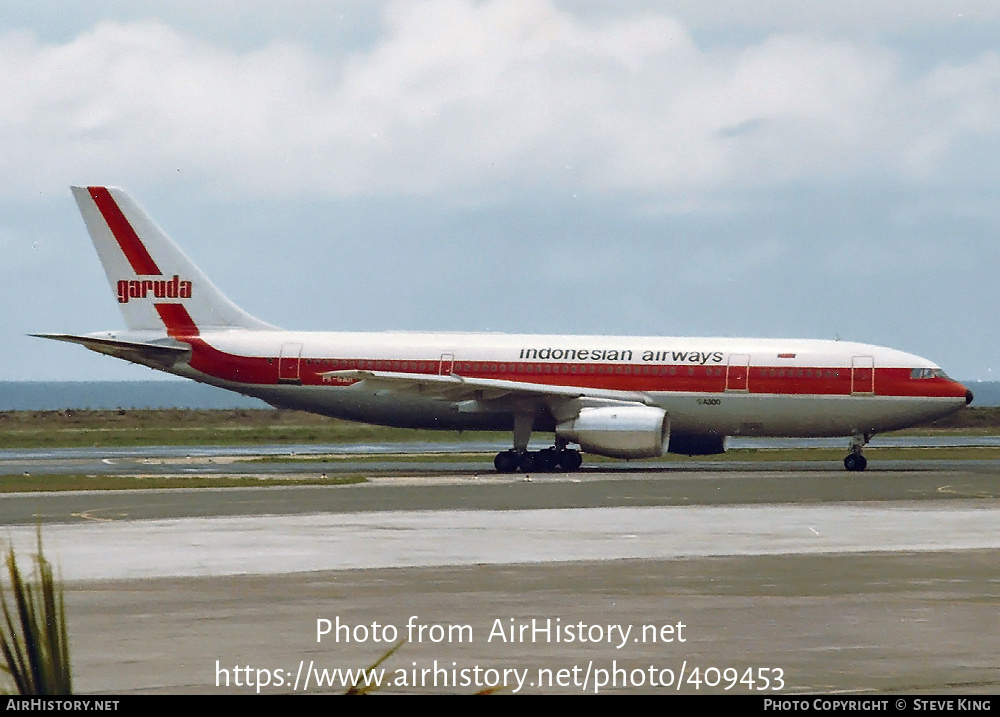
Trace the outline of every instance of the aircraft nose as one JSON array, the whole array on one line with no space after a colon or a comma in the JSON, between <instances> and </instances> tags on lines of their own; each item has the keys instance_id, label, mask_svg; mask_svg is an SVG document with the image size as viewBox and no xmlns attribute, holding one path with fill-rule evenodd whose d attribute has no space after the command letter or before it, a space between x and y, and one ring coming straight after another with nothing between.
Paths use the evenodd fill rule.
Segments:
<instances>
[{"instance_id":1,"label":"aircraft nose","mask_svg":"<svg viewBox=\"0 0 1000 717\"><path fill-rule=\"evenodd\" d=\"M968 405L972 403L974 399L974 395L973 395L972 391L967 389L966 392L965 396L966 400L966 405Z\"/></svg>"}]
</instances>

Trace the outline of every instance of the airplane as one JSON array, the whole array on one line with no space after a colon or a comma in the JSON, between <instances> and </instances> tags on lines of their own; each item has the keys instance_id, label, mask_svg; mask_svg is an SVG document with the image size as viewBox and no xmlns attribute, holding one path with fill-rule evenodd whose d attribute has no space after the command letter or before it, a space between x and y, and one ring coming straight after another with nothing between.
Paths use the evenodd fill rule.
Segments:
<instances>
[{"instance_id":1,"label":"airplane","mask_svg":"<svg viewBox=\"0 0 1000 717\"><path fill-rule=\"evenodd\" d=\"M401 427L512 432L512 447L495 455L494 468L501 473L579 469L583 452L624 459L650 458L672 453L707 456L724 452L726 436L797 437L850 436L844 467L850 471L866 470L863 448L874 434L909 427L951 414L972 402L973 394L927 359L893 349L841 340L389 332L287 332L250 315L224 296L123 189L101 186L71 188L128 330L75 334L32 334L38 337L81 344L90 350L260 399L276 407L298 409L348 420ZM527 449L532 432L554 433L553 446L537 451Z\"/></svg>"}]
</instances>

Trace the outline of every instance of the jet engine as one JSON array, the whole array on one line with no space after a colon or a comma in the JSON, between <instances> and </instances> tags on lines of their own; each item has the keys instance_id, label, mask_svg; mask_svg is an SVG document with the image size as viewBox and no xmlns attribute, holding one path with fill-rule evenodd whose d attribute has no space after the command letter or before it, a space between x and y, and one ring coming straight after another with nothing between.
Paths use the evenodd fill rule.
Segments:
<instances>
[{"instance_id":1,"label":"jet engine","mask_svg":"<svg viewBox=\"0 0 1000 717\"><path fill-rule=\"evenodd\" d=\"M578 443L584 451L611 457L631 459L655 457L663 455L667 448L670 431L669 417L662 408L640 405L620 405L622 406L583 407L576 418L557 424L556 435L570 442Z\"/></svg>"}]
</instances>

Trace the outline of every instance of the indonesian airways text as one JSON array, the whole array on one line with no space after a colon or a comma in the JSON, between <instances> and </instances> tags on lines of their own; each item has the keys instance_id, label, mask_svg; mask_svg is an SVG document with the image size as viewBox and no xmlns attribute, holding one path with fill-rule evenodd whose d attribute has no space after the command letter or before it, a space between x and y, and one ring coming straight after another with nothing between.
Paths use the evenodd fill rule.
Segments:
<instances>
[{"instance_id":1,"label":"indonesian airways text","mask_svg":"<svg viewBox=\"0 0 1000 717\"><path fill-rule=\"evenodd\" d=\"M545 348L522 348L518 357L523 360L551 360L604 362L619 361L633 361L635 352L629 349L598 349L578 348L568 349L547 347ZM646 350L641 353L641 360L647 362L662 362L685 363L704 365L710 363L722 363L725 354L720 351L703 352L691 351Z\"/></svg>"}]
</instances>

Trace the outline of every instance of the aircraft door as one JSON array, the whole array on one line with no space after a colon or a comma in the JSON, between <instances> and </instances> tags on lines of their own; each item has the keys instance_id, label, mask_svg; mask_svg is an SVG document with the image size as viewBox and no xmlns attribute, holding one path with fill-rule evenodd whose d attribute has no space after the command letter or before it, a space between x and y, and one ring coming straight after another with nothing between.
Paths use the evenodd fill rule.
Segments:
<instances>
[{"instance_id":1,"label":"aircraft door","mask_svg":"<svg viewBox=\"0 0 1000 717\"><path fill-rule=\"evenodd\" d=\"M851 391L852 395L874 395L874 380L875 376L874 363L874 358L871 356L852 356L851 379Z\"/></svg>"},{"instance_id":2,"label":"aircraft door","mask_svg":"<svg viewBox=\"0 0 1000 717\"><path fill-rule=\"evenodd\" d=\"M729 361L726 372L726 391L748 391L748 381L750 356L745 354L730 354Z\"/></svg>"},{"instance_id":3,"label":"aircraft door","mask_svg":"<svg viewBox=\"0 0 1000 717\"><path fill-rule=\"evenodd\" d=\"M442 353L439 365L439 374L444 376L451 375L454 371L455 358L453 353Z\"/></svg>"},{"instance_id":4,"label":"aircraft door","mask_svg":"<svg viewBox=\"0 0 1000 717\"><path fill-rule=\"evenodd\" d=\"M278 363L278 379L279 383L292 383L301 384L300 371L300 360L303 344L299 343L287 343L282 345L279 356Z\"/></svg>"}]
</instances>

